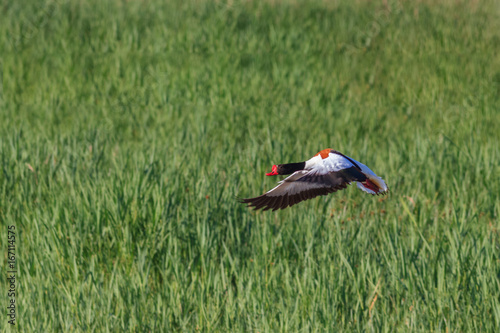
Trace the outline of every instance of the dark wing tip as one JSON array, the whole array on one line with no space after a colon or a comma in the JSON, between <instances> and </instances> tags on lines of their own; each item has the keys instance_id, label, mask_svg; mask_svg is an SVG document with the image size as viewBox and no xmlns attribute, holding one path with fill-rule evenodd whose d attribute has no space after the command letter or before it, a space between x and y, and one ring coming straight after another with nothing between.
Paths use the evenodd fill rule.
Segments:
<instances>
[{"instance_id":1,"label":"dark wing tip","mask_svg":"<svg viewBox=\"0 0 500 333\"><path fill-rule=\"evenodd\" d=\"M251 198L239 198L238 196L237 201L240 203L248 203L253 199Z\"/></svg>"},{"instance_id":2,"label":"dark wing tip","mask_svg":"<svg viewBox=\"0 0 500 333\"><path fill-rule=\"evenodd\" d=\"M271 209L274 211L279 209L283 209L288 207L288 200L281 196L277 196L273 197L264 194L257 197L240 199L240 203L248 204L248 207L253 208L256 210L262 209L265 211Z\"/></svg>"}]
</instances>

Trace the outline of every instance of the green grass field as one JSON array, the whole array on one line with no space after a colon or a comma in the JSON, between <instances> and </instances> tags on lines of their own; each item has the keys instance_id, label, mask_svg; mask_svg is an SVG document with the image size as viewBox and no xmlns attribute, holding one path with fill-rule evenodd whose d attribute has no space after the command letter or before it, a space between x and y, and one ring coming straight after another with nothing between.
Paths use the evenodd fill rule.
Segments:
<instances>
[{"instance_id":1,"label":"green grass field","mask_svg":"<svg viewBox=\"0 0 500 333\"><path fill-rule=\"evenodd\" d=\"M3 1L0 7L0 159L1 331L44 332L327 332L350 331L397 332L492 332L500 330L500 7L497 1L215 1L27 1ZM387 197L369 196L354 187L280 211L255 212L238 203L237 198L256 196L273 187L278 178L264 176L273 164L302 161L330 146L364 163L385 179L391 191ZM7 313L7 227L16 226L16 327L11 327Z\"/></svg>"}]
</instances>

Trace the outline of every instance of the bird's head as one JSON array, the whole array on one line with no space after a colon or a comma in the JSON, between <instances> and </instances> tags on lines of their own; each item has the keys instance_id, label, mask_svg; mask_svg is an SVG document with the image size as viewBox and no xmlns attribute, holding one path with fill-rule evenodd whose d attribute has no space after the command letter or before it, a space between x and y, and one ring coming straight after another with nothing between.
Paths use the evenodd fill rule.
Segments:
<instances>
[{"instance_id":1,"label":"bird's head","mask_svg":"<svg viewBox=\"0 0 500 333\"><path fill-rule=\"evenodd\" d=\"M266 174L267 176L284 175L289 175L297 171L302 170L305 168L305 162L300 162L298 163L292 163L273 165L272 170L271 172Z\"/></svg>"}]
</instances>

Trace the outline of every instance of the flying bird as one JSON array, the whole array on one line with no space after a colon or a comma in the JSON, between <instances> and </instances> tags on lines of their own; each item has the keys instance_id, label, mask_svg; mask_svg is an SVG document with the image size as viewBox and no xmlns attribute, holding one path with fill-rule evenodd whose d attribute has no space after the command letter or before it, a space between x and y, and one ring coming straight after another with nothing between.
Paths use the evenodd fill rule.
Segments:
<instances>
[{"instance_id":1,"label":"flying bird","mask_svg":"<svg viewBox=\"0 0 500 333\"><path fill-rule=\"evenodd\" d=\"M284 175L290 175L269 191L258 197L244 199L240 201L256 209L271 210L283 209L294 205L302 201L341 190L347 187L352 182L356 182L358 188L372 195L387 194L388 188L383 179L379 177L365 165L333 149L324 149L308 160L304 162L273 165L272 170L267 176Z\"/></svg>"}]
</instances>

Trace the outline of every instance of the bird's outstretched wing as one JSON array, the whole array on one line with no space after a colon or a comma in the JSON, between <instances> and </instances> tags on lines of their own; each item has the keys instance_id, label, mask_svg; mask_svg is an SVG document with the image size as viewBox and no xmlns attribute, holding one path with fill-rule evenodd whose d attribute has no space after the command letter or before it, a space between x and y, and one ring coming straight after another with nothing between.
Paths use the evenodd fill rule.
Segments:
<instances>
[{"instance_id":1,"label":"bird's outstretched wing","mask_svg":"<svg viewBox=\"0 0 500 333\"><path fill-rule=\"evenodd\" d=\"M365 181L367 177L352 165L351 167L329 172L325 174L318 173L316 170L304 171L306 170L297 171L279 183L279 185L262 195L254 198L242 199L241 202L249 204L250 207L254 207L256 209L271 210L283 209L294 205L305 200L311 199L317 196L324 195L344 189L353 181Z\"/></svg>"}]
</instances>

